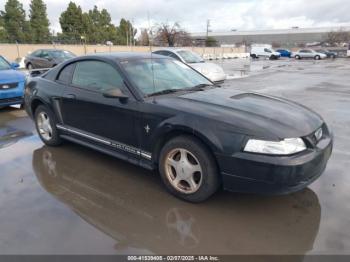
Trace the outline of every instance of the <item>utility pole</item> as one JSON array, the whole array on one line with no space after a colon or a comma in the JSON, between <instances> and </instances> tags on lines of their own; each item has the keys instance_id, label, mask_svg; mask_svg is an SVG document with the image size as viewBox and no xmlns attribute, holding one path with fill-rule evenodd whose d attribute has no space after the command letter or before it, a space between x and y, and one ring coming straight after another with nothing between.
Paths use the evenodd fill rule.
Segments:
<instances>
[{"instance_id":1,"label":"utility pole","mask_svg":"<svg viewBox=\"0 0 350 262\"><path fill-rule=\"evenodd\" d=\"M210 19L207 20L207 24L206 37L208 38L209 37L210 25Z\"/></svg>"}]
</instances>

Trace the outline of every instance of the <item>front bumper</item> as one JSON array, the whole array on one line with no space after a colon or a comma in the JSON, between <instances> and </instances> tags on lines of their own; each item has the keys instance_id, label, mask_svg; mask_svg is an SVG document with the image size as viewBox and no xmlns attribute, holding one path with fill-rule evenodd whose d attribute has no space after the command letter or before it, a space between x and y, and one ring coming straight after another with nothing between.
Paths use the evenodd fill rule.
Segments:
<instances>
[{"instance_id":1,"label":"front bumper","mask_svg":"<svg viewBox=\"0 0 350 262\"><path fill-rule=\"evenodd\" d=\"M217 157L221 171L224 189L236 192L271 194L287 194L302 190L319 178L325 169L332 152L333 144L333 138L329 137L321 140L314 149L309 149L299 154L285 157L260 155L241 152L230 156L217 155Z\"/></svg>"},{"instance_id":2,"label":"front bumper","mask_svg":"<svg viewBox=\"0 0 350 262\"><path fill-rule=\"evenodd\" d=\"M12 105L23 104L24 100L23 97L10 97L12 98L8 98L0 99L0 107L4 107Z\"/></svg>"}]
</instances>

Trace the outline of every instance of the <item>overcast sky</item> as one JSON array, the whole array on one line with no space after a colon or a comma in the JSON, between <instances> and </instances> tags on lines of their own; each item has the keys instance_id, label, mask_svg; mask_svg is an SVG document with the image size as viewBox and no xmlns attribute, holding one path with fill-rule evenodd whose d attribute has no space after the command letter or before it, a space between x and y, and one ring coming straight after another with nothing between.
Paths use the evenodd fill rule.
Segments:
<instances>
[{"instance_id":1,"label":"overcast sky","mask_svg":"<svg viewBox=\"0 0 350 262\"><path fill-rule=\"evenodd\" d=\"M101 8L106 8L111 15L114 23L117 24L122 17L133 20L137 27L148 27L147 13L150 14L152 24L167 21L171 22L176 21L180 23L182 27L191 32L204 32L206 29L206 20L211 19L211 30L216 31L225 31L233 29L244 30L263 29L289 28L294 26L305 27L340 26L350 25L350 0L320 0L316 1L298 0L98 0L94 1L88 0L74 0L75 3L80 5L84 11L92 9L94 4ZM48 13L52 29L60 32L59 17L61 12L65 10L70 0L44 0L47 5ZM27 12L30 0L21 0ZM0 9L3 9L6 0L0 0Z\"/></svg>"}]
</instances>

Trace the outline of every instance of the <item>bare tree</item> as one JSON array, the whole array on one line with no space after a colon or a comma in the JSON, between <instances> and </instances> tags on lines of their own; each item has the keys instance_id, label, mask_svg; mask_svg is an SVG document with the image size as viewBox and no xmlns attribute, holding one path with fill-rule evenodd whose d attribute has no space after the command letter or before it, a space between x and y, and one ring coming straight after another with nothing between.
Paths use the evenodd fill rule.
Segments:
<instances>
[{"instance_id":1,"label":"bare tree","mask_svg":"<svg viewBox=\"0 0 350 262\"><path fill-rule=\"evenodd\" d=\"M150 41L149 36L147 29L143 29L141 32L141 34L139 38L139 44L142 46L148 46Z\"/></svg>"},{"instance_id":2,"label":"bare tree","mask_svg":"<svg viewBox=\"0 0 350 262\"><path fill-rule=\"evenodd\" d=\"M326 42L332 45L333 46L338 45L342 43L348 43L350 40L350 33L342 30L338 30L340 31L333 31L328 33L327 37Z\"/></svg>"},{"instance_id":3,"label":"bare tree","mask_svg":"<svg viewBox=\"0 0 350 262\"><path fill-rule=\"evenodd\" d=\"M163 23L159 25L157 30L156 37L156 42L160 45L166 45L170 47L174 47L176 45L183 45L184 43L188 44L188 41L191 39L189 35L185 30L181 29L181 26L176 21L172 26L168 23Z\"/></svg>"}]
</instances>

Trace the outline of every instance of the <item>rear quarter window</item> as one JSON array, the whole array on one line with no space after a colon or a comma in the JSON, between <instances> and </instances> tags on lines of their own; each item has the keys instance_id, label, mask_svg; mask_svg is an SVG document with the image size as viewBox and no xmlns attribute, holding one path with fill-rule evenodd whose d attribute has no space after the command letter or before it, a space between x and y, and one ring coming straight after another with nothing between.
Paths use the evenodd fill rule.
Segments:
<instances>
[{"instance_id":1,"label":"rear quarter window","mask_svg":"<svg viewBox=\"0 0 350 262\"><path fill-rule=\"evenodd\" d=\"M75 66L75 63L68 65L61 70L56 80L57 80L57 82L65 84L70 84L74 70Z\"/></svg>"}]
</instances>

